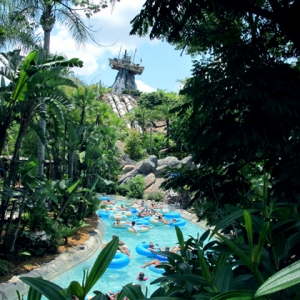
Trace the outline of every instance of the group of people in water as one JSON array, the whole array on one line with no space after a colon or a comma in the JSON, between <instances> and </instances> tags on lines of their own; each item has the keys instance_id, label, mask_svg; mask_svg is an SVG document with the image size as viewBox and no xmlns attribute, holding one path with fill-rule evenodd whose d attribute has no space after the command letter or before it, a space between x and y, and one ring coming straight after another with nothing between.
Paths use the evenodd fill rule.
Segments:
<instances>
[{"instance_id":1,"label":"group of people in water","mask_svg":"<svg viewBox=\"0 0 300 300\"><path fill-rule=\"evenodd\" d=\"M141 202L136 201L125 205L124 204L118 205L118 210L124 211L128 211L130 207L134 207L140 210L136 215L136 217L141 219L149 216L151 217L156 216L156 220L165 224L169 224L177 222L176 218L169 220L165 219L160 211L163 208L153 203L146 205L144 200L139 201ZM177 245L173 246L171 250L169 246L165 246L164 249L150 241L147 249L155 254L159 254L159 252L165 252L178 253L181 251L181 247ZM114 224L127 224L137 235L141 234L137 230L142 227L152 228L152 226L141 224L137 225L138 220L134 221L123 220L116 218ZM118 251L126 255L131 259L132 259L129 248L123 241L119 239ZM167 262L162 262L158 259L154 259L141 266L141 268L145 268L151 265L158 266ZM111 300L116 300L120 292L121 291L111 291L107 293ZM139 272L136 278L140 282L148 280L144 272ZM115 202L111 200L106 200L101 202L102 204L111 205L115 206ZM102 245L103 249L108 243ZM141 284L134 284L137 286L141 287ZM116 237L116 235L113 235L112 238Z\"/></svg>"}]
</instances>

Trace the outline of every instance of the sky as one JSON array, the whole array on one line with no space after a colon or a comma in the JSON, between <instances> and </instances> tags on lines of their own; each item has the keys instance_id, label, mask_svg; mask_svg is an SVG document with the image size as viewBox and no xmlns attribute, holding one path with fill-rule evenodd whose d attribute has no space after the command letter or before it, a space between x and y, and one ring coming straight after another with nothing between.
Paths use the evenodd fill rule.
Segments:
<instances>
[{"instance_id":1,"label":"sky","mask_svg":"<svg viewBox=\"0 0 300 300\"><path fill-rule=\"evenodd\" d=\"M157 40L150 40L149 36L141 37L128 35L131 29L130 21L140 12L145 0L122 0L114 5L114 9L107 8L96 14L89 20L89 24L93 26L93 30L97 30L95 37L101 47L91 41L78 48L74 39L65 27L57 23L51 34L50 51L53 53L62 53L69 58L77 57L84 61L84 68L73 68L73 72L88 84L100 82L109 88L114 82L118 71L110 69L108 58L113 58L118 57L121 46L122 48L120 57L123 56L126 48L128 54L133 56L136 48L134 63L139 63L145 67L143 74L135 77L138 89L145 92L151 92L160 89L167 91L171 91L178 92L180 85L179 81L191 76L192 62L191 57L181 53L168 43Z\"/></svg>"}]
</instances>

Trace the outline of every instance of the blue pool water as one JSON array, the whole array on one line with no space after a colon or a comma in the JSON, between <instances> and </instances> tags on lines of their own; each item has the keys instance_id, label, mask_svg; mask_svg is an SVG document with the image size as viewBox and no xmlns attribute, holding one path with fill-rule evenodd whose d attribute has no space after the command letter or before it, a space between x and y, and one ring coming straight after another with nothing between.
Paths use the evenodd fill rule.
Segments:
<instances>
[{"instance_id":1,"label":"blue pool water","mask_svg":"<svg viewBox=\"0 0 300 300\"><path fill-rule=\"evenodd\" d=\"M131 252L132 259L129 264L129 265L121 269L108 269L99 281L94 286L93 290L98 290L104 293L121 289L122 286L128 283L139 283L136 278L139 272L143 270L147 278L149 279L141 284L143 291L145 291L145 287L148 287L150 294L157 289L157 286L151 285L149 284L154 280L162 275L150 271L149 268L143 269L140 267L147 262L154 259L139 255L135 250L136 245L143 242L148 242L152 241L155 245L157 243L162 249L166 246L172 247L177 244L177 240L175 228L167 225L165 226L155 226L148 232L138 235L129 233L124 229L111 228L111 224L115 221L102 218L103 222L105 225L105 233L103 243L105 243L111 240L112 235L118 235L121 240L126 243ZM86 268L91 268L101 249L101 247L94 255L84 262L78 265L74 268L64 273L52 281L65 289L71 281L75 280L82 283L83 271ZM184 239L188 239L189 235L196 237L199 232L200 236L204 231L196 224L188 221L184 227L180 227L184 235ZM91 297L93 294L91 290L90 295ZM125 202L117 202L119 204Z\"/></svg>"}]
</instances>

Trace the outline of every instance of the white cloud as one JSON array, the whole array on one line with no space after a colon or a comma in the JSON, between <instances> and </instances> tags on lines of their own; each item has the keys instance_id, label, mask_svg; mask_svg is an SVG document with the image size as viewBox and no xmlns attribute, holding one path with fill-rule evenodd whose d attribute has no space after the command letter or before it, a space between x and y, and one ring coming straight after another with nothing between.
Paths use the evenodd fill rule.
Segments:
<instances>
[{"instance_id":1,"label":"white cloud","mask_svg":"<svg viewBox=\"0 0 300 300\"><path fill-rule=\"evenodd\" d=\"M157 90L152 87L144 83L143 81L139 80L135 80L135 81L137 85L138 90L145 92L151 93L149 92L154 92Z\"/></svg>"},{"instance_id":2,"label":"white cloud","mask_svg":"<svg viewBox=\"0 0 300 300\"><path fill-rule=\"evenodd\" d=\"M122 53L124 53L125 48L132 57L137 46L137 51L135 55L135 61L139 61L141 57L138 50L140 45L147 43L157 43L157 41L150 41L148 37L141 38L137 36L130 36L129 33L131 29L130 21L139 13L145 0L136 0L134 1L120 1L115 4L113 11L109 8L104 9L95 15L88 21L89 25L93 26L93 30L98 31L95 35L96 40L102 47L90 41L86 43L84 47L78 48L77 44L68 31L67 28L58 23L55 24L55 29L51 35L50 50L53 53L62 53L69 58L77 57L84 61L84 68L74 68L73 71L81 76L88 76L96 74L100 64L97 60L105 59L105 56L118 56L121 47L122 45ZM107 68L106 64L102 63L100 67L103 71Z\"/></svg>"}]
</instances>

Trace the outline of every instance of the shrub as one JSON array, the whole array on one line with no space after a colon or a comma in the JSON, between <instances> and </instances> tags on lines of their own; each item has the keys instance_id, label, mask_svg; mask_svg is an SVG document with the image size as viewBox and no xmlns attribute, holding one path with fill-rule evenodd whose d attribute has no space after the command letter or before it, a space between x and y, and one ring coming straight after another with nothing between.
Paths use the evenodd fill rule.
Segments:
<instances>
[{"instance_id":1,"label":"shrub","mask_svg":"<svg viewBox=\"0 0 300 300\"><path fill-rule=\"evenodd\" d=\"M123 184L118 187L118 191L120 195L125 196L129 198L137 198L142 199L143 197L145 185L145 181L143 176L139 175L137 175L124 184Z\"/></svg>"},{"instance_id":2,"label":"shrub","mask_svg":"<svg viewBox=\"0 0 300 300\"><path fill-rule=\"evenodd\" d=\"M165 196L163 192L158 191L155 191L148 193L146 197L146 199L150 200L154 200L156 202L161 202L163 201Z\"/></svg>"}]
</instances>

